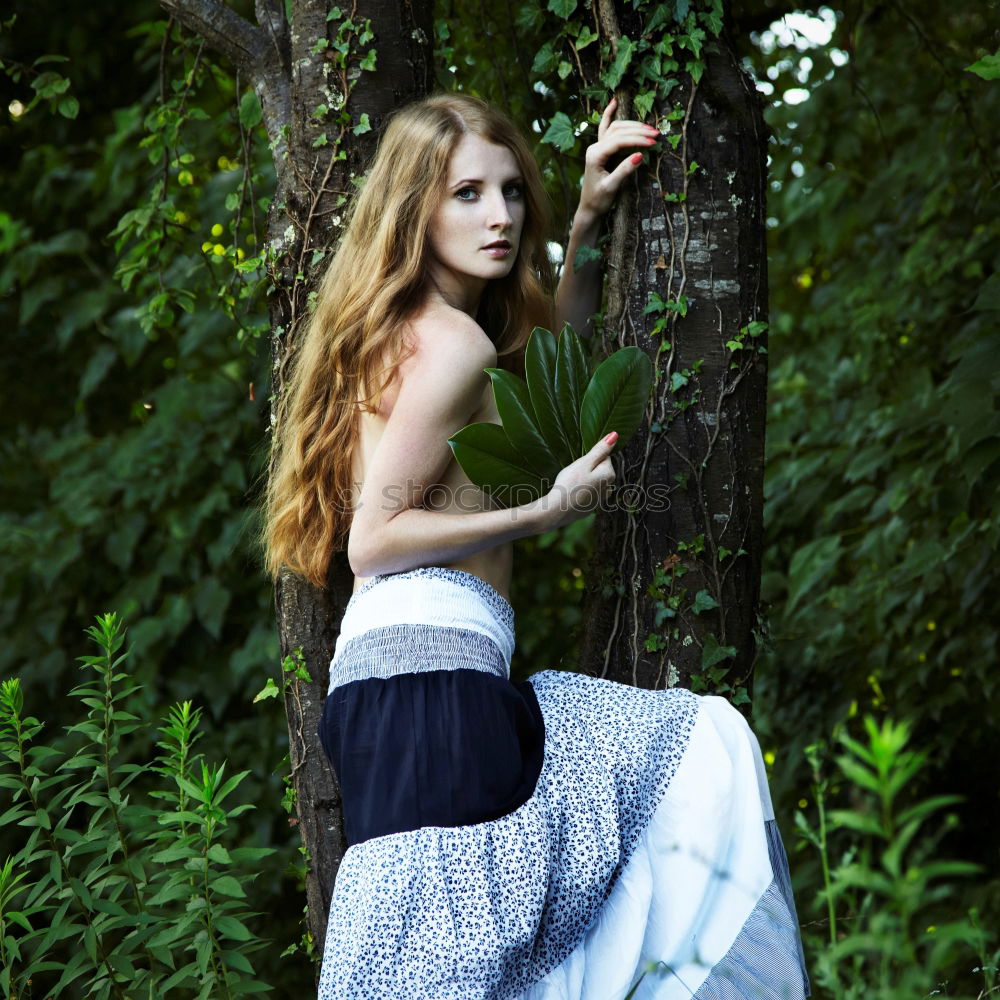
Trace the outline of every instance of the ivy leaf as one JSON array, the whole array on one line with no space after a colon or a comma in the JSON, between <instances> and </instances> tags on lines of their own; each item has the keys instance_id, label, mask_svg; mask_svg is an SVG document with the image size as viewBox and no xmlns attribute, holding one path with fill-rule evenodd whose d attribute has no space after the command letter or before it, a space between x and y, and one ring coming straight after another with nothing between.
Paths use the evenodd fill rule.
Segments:
<instances>
[{"instance_id":1,"label":"ivy leaf","mask_svg":"<svg viewBox=\"0 0 1000 1000\"><path fill-rule=\"evenodd\" d=\"M706 590L702 589L697 592L691 608L692 612L696 614L700 614L705 611L713 609L719 606L713 597Z\"/></svg>"},{"instance_id":2,"label":"ivy leaf","mask_svg":"<svg viewBox=\"0 0 1000 1000\"><path fill-rule=\"evenodd\" d=\"M655 95L655 91L647 91L639 93L635 98L634 103L636 117L641 121L645 119L649 114L654 103Z\"/></svg>"},{"instance_id":3,"label":"ivy leaf","mask_svg":"<svg viewBox=\"0 0 1000 1000\"><path fill-rule=\"evenodd\" d=\"M361 135L371 131L371 126L368 113L362 113L359 118L359 122L352 130L353 135Z\"/></svg>"},{"instance_id":4,"label":"ivy leaf","mask_svg":"<svg viewBox=\"0 0 1000 1000\"><path fill-rule=\"evenodd\" d=\"M542 141L554 146L562 152L566 152L574 146L576 139L572 122L565 113L560 111L555 113L551 119L549 127L543 137Z\"/></svg>"},{"instance_id":5,"label":"ivy leaf","mask_svg":"<svg viewBox=\"0 0 1000 1000\"><path fill-rule=\"evenodd\" d=\"M602 76L602 81L607 88L612 90L618 87L631 61L635 47L634 43L628 37L623 35L619 42L615 58L610 68Z\"/></svg>"},{"instance_id":6,"label":"ivy leaf","mask_svg":"<svg viewBox=\"0 0 1000 1000\"><path fill-rule=\"evenodd\" d=\"M574 43L573 43L577 53L599 38L598 33L594 32L588 26L584 26L580 31Z\"/></svg>"},{"instance_id":7,"label":"ivy leaf","mask_svg":"<svg viewBox=\"0 0 1000 1000\"><path fill-rule=\"evenodd\" d=\"M985 80L991 80L1000 78L1000 50L998 52L987 56L964 68L967 71L974 73Z\"/></svg>"},{"instance_id":8,"label":"ivy leaf","mask_svg":"<svg viewBox=\"0 0 1000 1000\"><path fill-rule=\"evenodd\" d=\"M703 645L702 670L708 670L724 659L735 657L737 653L736 647L730 646L721 646L714 634L709 633L706 637Z\"/></svg>"},{"instance_id":9,"label":"ivy leaf","mask_svg":"<svg viewBox=\"0 0 1000 1000\"><path fill-rule=\"evenodd\" d=\"M568 19L576 9L578 0L548 0L548 9L564 20Z\"/></svg>"},{"instance_id":10,"label":"ivy leaf","mask_svg":"<svg viewBox=\"0 0 1000 1000\"><path fill-rule=\"evenodd\" d=\"M682 22L687 17L690 6L689 0L675 0L674 9L674 19L678 22Z\"/></svg>"},{"instance_id":11,"label":"ivy leaf","mask_svg":"<svg viewBox=\"0 0 1000 1000\"><path fill-rule=\"evenodd\" d=\"M537 52L532 65L532 73L540 76L547 74L556 63L557 59L551 42L546 42Z\"/></svg>"},{"instance_id":12,"label":"ivy leaf","mask_svg":"<svg viewBox=\"0 0 1000 1000\"><path fill-rule=\"evenodd\" d=\"M254 697L253 702L255 704L263 700L280 696L281 692L273 679L269 677L263 689Z\"/></svg>"},{"instance_id":13,"label":"ivy leaf","mask_svg":"<svg viewBox=\"0 0 1000 1000\"><path fill-rule=\"evenodd\" d=\"M252 129L259 125L262 119L262 109L258 96L254 90L247 90L241 98L239 112L239 121L245 129Z\"/></svg>"}]
</instances>

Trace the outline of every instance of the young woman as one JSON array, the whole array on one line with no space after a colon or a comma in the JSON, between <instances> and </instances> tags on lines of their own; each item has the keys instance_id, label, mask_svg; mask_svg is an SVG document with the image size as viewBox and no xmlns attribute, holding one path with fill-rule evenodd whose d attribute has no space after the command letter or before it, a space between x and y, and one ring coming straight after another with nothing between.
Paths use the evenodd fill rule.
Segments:
<instances>
[{"instance_id":1,"label":"young woman","mask_svg":"<svg viewBox=\"0 0 1000 1000\"><path fill-rule=\"evenodd\" d=\"M323 286L292 377L269 497L267 539L270 570L286 566L323 586L332 552L346 547L356 582L335 649L320 735L340 782L347 843L331 907L319 996L341 1000L620 1000L641 977L636 997L803 997L807 991L785 857L775 826L757 744L741 716L722 700L679 690L648 692L567 672L543 671L521 685L508 680L514 637L509 595L513 540L568 524L592 510L613 484L612 435L560 472L549 495L509 510L491 504L455 464L446 440L469 422L498 420L485 367L517 368L531 327L571 321L580 330L599 303L599 275L572 266L578 247L594 242L599 221L658 134L646 125L615 120L611 102L588 154L582 192L553 309L549 299L545 199L538 170L525 141L507 118L477 99L452 93L403 108L390 122Z\"/></svg>"}]
</instances>

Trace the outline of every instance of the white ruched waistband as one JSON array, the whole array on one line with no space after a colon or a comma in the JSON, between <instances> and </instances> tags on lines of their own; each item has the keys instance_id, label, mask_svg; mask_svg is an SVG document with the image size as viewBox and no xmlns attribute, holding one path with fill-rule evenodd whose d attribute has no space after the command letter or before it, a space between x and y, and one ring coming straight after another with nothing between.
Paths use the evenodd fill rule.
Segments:
<instances>
[{"instance_id":1,"label":"white ruched waistband","mask_svg":"<svg viewBox=\"0 0 1000 1000\"><path fill-rule=\"evenodd\" d=\"M476 632L490 639L502 653L508 672L514 647L513 611L510 605L495 589L480 578L465 571L439 567L426 567L399 573L374 577L352 596L345 611L331 664L331 681L336 676L338 659L350 643L372 630L405 625L437 626Z\"/></svg>"}]
</instances>

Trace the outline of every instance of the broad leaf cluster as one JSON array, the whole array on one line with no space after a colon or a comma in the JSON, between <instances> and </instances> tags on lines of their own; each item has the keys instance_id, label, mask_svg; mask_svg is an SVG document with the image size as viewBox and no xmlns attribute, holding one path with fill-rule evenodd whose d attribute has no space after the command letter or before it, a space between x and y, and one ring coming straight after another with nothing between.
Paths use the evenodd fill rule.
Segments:
<instances>
[{"instance_id":1,"label":"broad leaf cluster","mask_svg":"<svg viewBox=\"0 0 1000 1000\"><path fill-rule=\"evenodd\" d=\"M487 368L501 424L479 423L462 428L449 442L455 457L471 481L507 507L529 502L547 493L559 471L593 448L601 438L615 430L620 434L614 450L623 448L642 422L652 382L652 364L644 352L632 346L615 351L588 376L589 368L581 339L568 325L557 339L551 332L537 327L530 336L525 353L526 380L501 369Z\"/></svg>"}]
</instances>

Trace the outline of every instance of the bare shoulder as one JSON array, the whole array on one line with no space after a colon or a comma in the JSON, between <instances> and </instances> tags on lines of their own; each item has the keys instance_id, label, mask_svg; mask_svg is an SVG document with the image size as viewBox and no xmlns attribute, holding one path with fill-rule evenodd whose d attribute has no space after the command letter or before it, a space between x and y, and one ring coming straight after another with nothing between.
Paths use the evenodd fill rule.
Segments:
<instances>
[{"instance_id":1,"label":"bare shoulder","mask_svg":"<svg viewBox=\"0 0 1000 1000\"><path fill-rule=\"evenodd\" d=\"M400 374L404 379L409 375L432 376L436 373L450 374L452 378L471 378L481 382L483 368L497 366L497 353L495 347L481 327L468 314L443 304L435 303L422 308L408 323L409 342L413 352L400 364Z\"/></svg>"}]
</instances>

